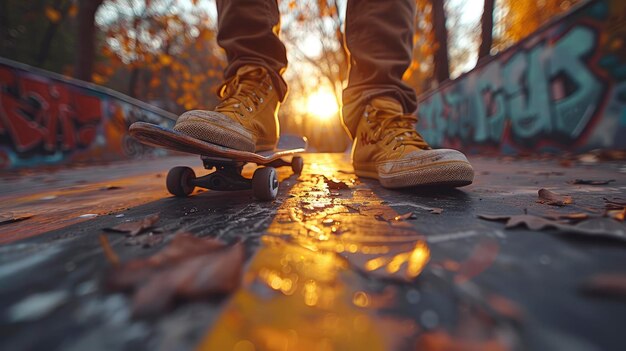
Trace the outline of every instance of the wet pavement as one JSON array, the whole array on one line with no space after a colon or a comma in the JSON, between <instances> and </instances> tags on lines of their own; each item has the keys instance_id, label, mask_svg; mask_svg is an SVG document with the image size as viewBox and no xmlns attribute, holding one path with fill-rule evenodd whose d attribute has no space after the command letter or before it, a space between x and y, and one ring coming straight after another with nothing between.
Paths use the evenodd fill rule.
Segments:
<instances>
[{"instance_id":1,"label":"wet pavement","mask_svg":"<svg viewBox=\"0 0 626 351\"><path fill-rule=\"evenodd\" d=\"M16 222L0 224L0 350L144 350L530 350L622 350L626 339L621 331L626 323L626 226L613 206L626 200L626 170L623 162L566 163L550 160L473 157L475 184L458 190L439 189L394 191L381 188L375 181L357 178L344 154L307 154L303 174L298 178L288 169L280 169L281 187L276 202L259 203L246 191L223 193L200 190L188 199L172 198L164 188L166 171L174 165L196 165L196 173L203 173L196 157L179 157L57 170L3 173L0 184L0 214ZM106 242L122 262L148 257L167 246L178 232L244 245L246 257L240 287L230 294L177 299L174 305L147 317L133 313L134 297L125 291L112 290L105 283L112 270L111 253L105 255ZM566 228L530 230L522 226L507 229L504 222L481 219L477 216L538 216L557 219ZM103 230L130 221L141 220L158 212L159 218L152 228L134 237ZM539 188L572 197L572 203L554 207L537 201ZM571 184L575 180L615 180L604 185ZM536 217L514 217L535 224ZM252 166L243 171L251 175Z\"/></svg>"}]
</instances>

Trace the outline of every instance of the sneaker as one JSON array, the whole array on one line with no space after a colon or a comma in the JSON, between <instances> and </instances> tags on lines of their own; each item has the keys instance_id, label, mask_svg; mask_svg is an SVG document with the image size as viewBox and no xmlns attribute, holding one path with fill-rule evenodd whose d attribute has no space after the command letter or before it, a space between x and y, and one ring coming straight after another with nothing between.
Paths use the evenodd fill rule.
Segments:
<instances>
[{"instance_id":1,"label":"sneaker","mask_svg":"<svg viewBox=\"0 0 626 351\"><path fill-rule=\"evenodd\" d=\"M184 133L197 139L234 149L251 152L274 149L278 141L279 129L277 114L279 103L278 95L272 84L267 69L263 67L246 65L240 68L235 75L223 84L218 92L221 101L213 111L195 110L185 112L177 120L174 130Z\"/></svg>"},{"instance_id":2,"label":"sneaker","mask_svg":"<svg viewBox=\"0 0 626 351\"><path fill-rule=\"evenodd\" d=\"M415 129L417 117L413 115L404 113L401 104L391 97L380 97L372 99L365 109L363 117L359 122L355 136L352 154L353 163L356 174L361 177L378 179L383 187L390 188L398 188L418 186L444 186L457 187L472 184L474 174L473 169L464 154L458 151L449 149L432 149Z\"/></svg>"}]
</instances>

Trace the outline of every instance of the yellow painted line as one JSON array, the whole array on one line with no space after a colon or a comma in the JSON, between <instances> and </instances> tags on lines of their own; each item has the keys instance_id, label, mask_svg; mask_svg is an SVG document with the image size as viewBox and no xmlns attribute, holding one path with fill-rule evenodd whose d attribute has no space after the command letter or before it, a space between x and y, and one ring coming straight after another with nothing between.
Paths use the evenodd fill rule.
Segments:
<instances>
[{"instance_id":1,"label":"yellow painted line","mask_svg":"<svg viewBox=\"0 0 626 351\"><path fill-rule=\"evenodd\" d=\"M333 177L348 182L356 176L337 172L352 168L343 158L317 154L306 157L305 173L279 209L245 275L242 286L229 301L218 319L199 345L198 350L243 351L275 350L282 351L388 350L395 341L386 334L377 311L381 306L374 306L368 292L361 286L352 266L357 262L376 262L361 268L384 274L403 274L413 278L419 274L429 259L428 246L407 222L386 222L380 218L393 218L399 214L386 205L369 189L361 185L349 190L328 191L321 176ZM350 255L358 256L359 260L352 260ZM385 244L385 238L391 239Z\"/></svg>"}]
</instances>

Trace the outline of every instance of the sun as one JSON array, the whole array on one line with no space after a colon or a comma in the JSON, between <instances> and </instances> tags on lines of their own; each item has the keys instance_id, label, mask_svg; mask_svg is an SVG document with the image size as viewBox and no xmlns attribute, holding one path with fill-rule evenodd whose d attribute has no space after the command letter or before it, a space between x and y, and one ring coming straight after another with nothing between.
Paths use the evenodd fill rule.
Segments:
<instances>
[{"instance_id":1,"label":"sun","mask_svg":"<svg viewBox=\"0 0 626 351\"><path fill-rule=\"evenodd\" d=\"M339 108L334 94L328 89L321 88L306 97L306 108L308 113L321 121L326 121L338 115Z\"/></svg>"}]
</instances>

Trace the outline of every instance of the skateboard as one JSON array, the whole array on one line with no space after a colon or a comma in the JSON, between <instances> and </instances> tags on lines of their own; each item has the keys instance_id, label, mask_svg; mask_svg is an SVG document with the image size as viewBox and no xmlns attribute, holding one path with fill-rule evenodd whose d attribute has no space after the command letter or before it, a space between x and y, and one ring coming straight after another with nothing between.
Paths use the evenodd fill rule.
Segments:
<instances>
[{"instance_id":1,"label":"skateboard","mask_svg":"<svg viewBox=\"0 0 626 351\"><path fill-rule=\"evenodd\" d=\"M290 166L295 174L301 174L304 165L302 157L296 154L306 151L306 139L297 137L282 137L279 141L279 149L255 153L237 150L199 140L168 128L144 122L135 122L129 128L129 134L144 144L159 147L181 152L200 155L204 168L209 170L216 169L211 173L197 178L192 168L183 166L175 167L169 171L166 180L167 189L173 195L180 197L185 197L191 194L196 186L212 190L225 191L246 190L250 188L256 198L263 201L270 201L276 198L278 191L279 184L276 167ZM258 166L251 179L242 176L242 169L248 163L254 163ZM291 157L290 162L285 159Z\"/></svg>"}]
</instances>

